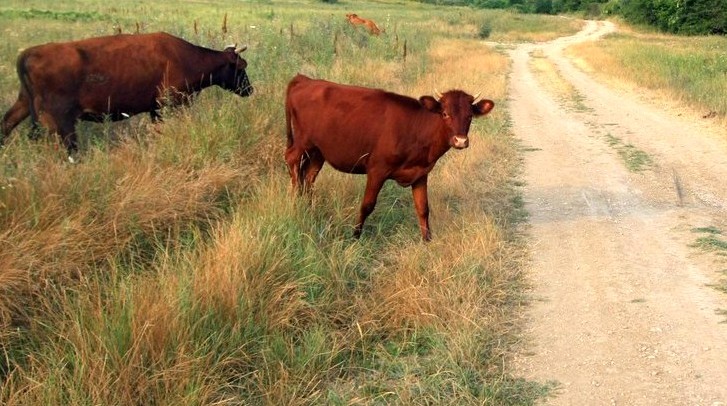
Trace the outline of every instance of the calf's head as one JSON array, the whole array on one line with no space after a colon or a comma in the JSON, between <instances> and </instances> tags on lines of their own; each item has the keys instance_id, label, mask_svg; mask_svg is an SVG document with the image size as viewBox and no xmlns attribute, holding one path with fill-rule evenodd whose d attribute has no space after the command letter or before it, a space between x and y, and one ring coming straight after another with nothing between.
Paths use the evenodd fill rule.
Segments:
<instances>
[{"instance_id":1,"label":"calf's head","mask_svg":"<svg viewBox=\"0 0 727 406\"><path fill-rule=\"evenodd\" d=\"M448 136L448 141L450 146L457 149L463 149L468 147L469 143L468 135L471 122L474 117L484 116L490 112L494 106L494 102L487 99L478 100L479 96L472 96L460 90L452 90L442 94L435 92L436 97L428 96L422 96L419 100L423 107L432 112L439 114L444 122L449 131Z\"/></svg>"},{"instance_id":2,"label":"calf's head","mask_svg":"<svg viewBox=\"0 0 727 406\"><path fill-rule=\"evenodd\" d=\"M227 59L227 63L217 75L217 85L225 89L233 92L243 97L249 96L254 92L246 72L247 62L239 55L248 48L245 46L237 48L234 44L225 48L223 52Z\"/></svg>"}]
</instances>

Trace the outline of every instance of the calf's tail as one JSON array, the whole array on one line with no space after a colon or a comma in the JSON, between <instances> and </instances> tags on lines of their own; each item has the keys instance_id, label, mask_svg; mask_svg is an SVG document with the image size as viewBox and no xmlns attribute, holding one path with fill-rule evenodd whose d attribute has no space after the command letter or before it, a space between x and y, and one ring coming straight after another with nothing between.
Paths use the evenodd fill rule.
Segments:
<instances>
[{"instance_id":1,"label":"calf's tail","mask_svg":"<svg viewBox=\"0 0 727 406\"><path fill-rule=\"evenodd\" d=\"M290 93L290 87L289 87L286 95L285 106L286 129L287 141L287 147L289 148L294 144L293 135L292 119L293 117L293 109L291 105L289 93Z\"/></svg>"},{"instance_id":2,"label":"calf's tail","mask_svg":"<svg viewBox=\"0 0 727 406\"><path fill-rule=\"evenodd\" d=\"M2 119L0 137L0 146L4 137L9 135L12 130L29 115L31 115L35 128L37 120L37 116L32 103L33 94L32 93L32 88L29 83L29 77L26 62L27 56L23 52L18 58L16 65L16 69L20 84L20 88L16 102L13 105L5 114Z\"/></svg>"},{"instance_id":3,"label":"calf's tail","mask_svg":"<svg viewBox=\"0 0 727 406\"><path fill-rule=\"evenodd\" d=\"M38 123L37 113L34 106L33 100L34 98L33 89L30 82L30 78L28 66L28 57L26 53L23 53L18 59L16 68L21 85L21 92L25 95L28 105L29 114L34 125Z\"/></svg>"}]
</instances>

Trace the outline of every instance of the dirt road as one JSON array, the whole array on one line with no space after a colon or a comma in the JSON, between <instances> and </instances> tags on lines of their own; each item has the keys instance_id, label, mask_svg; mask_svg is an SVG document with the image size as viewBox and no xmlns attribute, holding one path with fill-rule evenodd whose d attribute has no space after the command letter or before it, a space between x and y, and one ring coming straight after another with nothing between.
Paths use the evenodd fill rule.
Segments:
<instances>
[{"instance_id":1,"label":"dirt road","mask_svg":"<svg viewBox=\"0 0 727 406\"><path fill-rule=\"evenodd\" d=\"M509 102L515 134L525 149L524 195L530 216L532 305L527 311L527 352L514 360L522 376L542 382L558 381L558 390L546 403L564 405L727 405L727 317L717 312L727 308L727 295L706 285L715 281L727 263L716 255L691 246L701 234L693 230L698 227L713 227L727 232L727 131L677 106L611 89L573 66L561 51L570 43L594 39L617 28L606 22L589 22L579 34L547 43L520 45L510 51L513 62ZM546 89L533 72L530 62L534 51L551 61L582 97L583 108L571 109ZM618 146L629 145L650 157L652 163L640 172L630 171L617 151Z\"/></svg>"}]
</instances>

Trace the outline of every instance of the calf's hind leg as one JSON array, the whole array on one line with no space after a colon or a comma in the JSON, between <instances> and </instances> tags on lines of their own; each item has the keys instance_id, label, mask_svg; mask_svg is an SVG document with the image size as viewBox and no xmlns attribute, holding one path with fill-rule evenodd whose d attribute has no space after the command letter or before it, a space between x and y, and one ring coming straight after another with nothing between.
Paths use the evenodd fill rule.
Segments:
<instances>
[{"instance_id":1,"label":"calf's hind leg","mask_svg":"<svg viewBox=\"0 0 727 406\"><path fill-rule=\"evenodd\" d=\"M291 178L291 182L292 188L300 194L302 194L304 182L304 178L308 161L305 155L305 151L295 145L292 145L286 149L285 158Z\"/></svg>"},{"instance_id":2,"label":"calf's hind leg","mask_svg":"<svg viewBox=\"0 0 727 406\"><path fill-rule=\"evenodd\" d=\"M74 154L78 150L77 137L75 130L75 123L77 116L72 114L67 114L67 117L65 116L45 111L39 114L39 120L43 126L47 129L49 134L57 134L70 155ZM55 116L60 116L64 118L57 120ZM37 109L38 112L43 110Z\"/></svg>"},{"instance_id":3,"label":"calf's hind leg","mask_svg":"<svg viewBox=\"0 0 727 406\"><path fill-rule=\"evenodd\" d=\"M312 193L313 185L317 176L319 173L325 161L322 155L319 150L315 149L309 150L306 154L306 158L308 162L305 169L305 173L301 175L304 179L304 191L309 194Z\"/></svg>"},{"instance_id":4,"label":"calf's hind leg","mask_svg":"<svg viewBox=\"0 0 727 406\"><path fill-rule=\"evenodd\" d=\"M13 129L21 122L30 115L29 101L26 95L21 91L16 102L13 105L5 114L2 121L2 131L0 135L0 144L2 146L3 138L8 136Z\"/></svg>"}]
</instances>

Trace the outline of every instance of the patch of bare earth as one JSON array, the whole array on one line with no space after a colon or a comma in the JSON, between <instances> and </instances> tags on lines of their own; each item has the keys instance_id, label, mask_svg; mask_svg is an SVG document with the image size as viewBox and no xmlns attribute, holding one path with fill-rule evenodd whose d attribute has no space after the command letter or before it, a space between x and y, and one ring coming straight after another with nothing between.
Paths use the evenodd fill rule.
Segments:
<instances>
[{"instance_id":1,"label":"patch of bare earth","mask_svg":"<svg viewBox=\"0 0 727 406\"><path fill-rule=\"evenodd\" d=\"M611 89L574 67L561 51L570 43L591 40L616 29L610 22L588 22L579 34L547 43L519 45L510 51L513 62L509 103L514 131L525 149L524 196L530 216L532 304L526 312L529 342L514 361L522 376L542 382L556 381L559 387L546 403L564 405L727 405L727 325L718 311L727 307L727 296L708 286L726 266L720 257L689 246L699 237L692 230L697 227L727 228L727 131L685 111L670 109L657 101ZM583 108L574 109L550 91L534 73L530 61L533 51L549 59L578 93ZM651 161L639 171L629 170L613 141L644 152Z\"/></svg>"}]
</instances>

